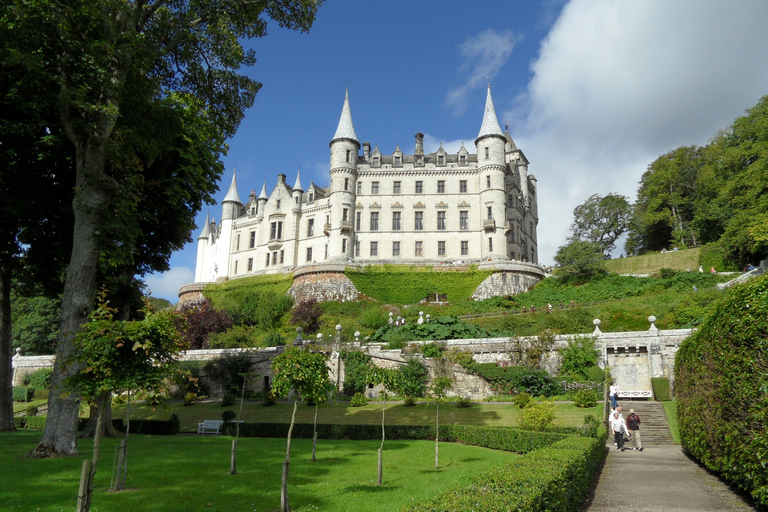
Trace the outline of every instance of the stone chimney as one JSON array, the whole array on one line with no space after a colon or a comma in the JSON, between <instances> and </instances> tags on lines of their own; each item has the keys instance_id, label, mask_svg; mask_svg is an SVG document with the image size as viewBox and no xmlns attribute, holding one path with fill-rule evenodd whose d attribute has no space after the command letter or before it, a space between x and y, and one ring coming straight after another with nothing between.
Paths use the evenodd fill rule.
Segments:
<instances>
[{"instance_id":1,"label":"stone chimney","mask_svg":"<svg viewBox=\"0 0 768 512\"><path fill-rule=\"evenodd\" d=\"M423 144L424 135L420 132L415 135L415 144L416 142L415 151L415 155L424 155Z\"/></svg>"}]
</instances>

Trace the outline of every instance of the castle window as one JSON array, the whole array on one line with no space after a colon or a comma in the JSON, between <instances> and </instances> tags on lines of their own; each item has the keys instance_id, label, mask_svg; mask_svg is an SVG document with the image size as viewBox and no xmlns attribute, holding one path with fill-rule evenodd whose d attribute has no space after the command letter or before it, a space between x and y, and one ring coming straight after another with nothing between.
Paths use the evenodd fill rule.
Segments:
<instances>
[{"instance_id":1,"label":"castle window","mask_svg":"<svg viewBox=\"0 0 768 512\"><path fill-rule=\"evenodd\" d=\"M423 242L421 241L417 241L415 242L415 246L414 255L417 256L423 256Z\"/></svg>"},{"instance_id":2,"label":"castle window","mask_svg":"<svg viewBox=\"0 0 768 512\"><path fill-rule=\"evenodd\" d=\"M379 156L375 156L373 159L373 167L379 167L380 165L380 158Z\"/></svg>"},{"instance_id":3,"label":"castle window","mask_svg":"<svg viewBox=\"0 0 768 512\"><path fill-rule=\"evenodd\" d=\"M446 228L446 212L444 211L441 211L437 212L437 229L440 230L445 230Z\"/></svg>"},{"instance_id":4,"label":"castle window","mask_svg":"<svg viewBox=\"0 0 768 512\"><path fill-rule=\"evenodd\" d=\"M439 155L437 164L440 166L446 165L445 164L445 158L443 155Z\"/></svg>"},{"instance_id":5,"label":"castle window","mask_svg":"<svg viewBox=\"0 0 768 512\"><path fill-rule=\"evenodd\" d=\"M271 253L267 252L266 257L266 262L265 266L267 266L268 267L270 263L270 254Z\"/></svg>"},{"instance_id":6,"label":"castle window","mask_svg":"<svg viewBox=\"0 0 768 512\"><path fill-rule=\"evenodd\" d=\"M486 188L491 188L491 179L489 175L487 175L486 178Z\"/></svg>"},{"instance_id":7,"label":"castle window","mask_svg":"<svg viewBox=\"0 0 768 512\"><path fill-rule=\"evenodd\" d=\"M248 258L247 269L249 272L253 270L253 258Z\"/></svg>"},{"instance_id":8,"label":"castle window","mask_svg":"<svg viewBox=\"0 0 768 512\"><path fill-rule=\"evenodd\" d=\"M493 250L493 239L494 238L490 237L488 239L488 248L489 252L492 252Z\"/></svg>"},{"instance_id":9,"label":"castle window","mask_svg":"<svg viewBox=\"0 0 768 512\"><path fill-rule=\"evenodd\" d=\"M234 274L237 274L238 268L238 261L235 261L234 268Z\"/></svg>"},{"instance_id":10,"label":"castle window","mask_svg":"<svg viewBox=\"0 0 768 512\"><path fill-rule=\"evenodd\" d=\"M276 265L277 263L277 251L274 251L272 254L272 265Z\"/></svg>"},{"instance_id":11,"label":"castle window","mask_svg":"<svg viewBox=\"0 0 768 512\"><path fill-rule=\"evenodd\" d=\"M371 242L370 245L370 256L378 256L378 242Z\"/></svg>"},{"instance_id":12,"label":"castle window","mask_svg":"<svg viewBox=\"0 0 768 512\"><path fill-rule=\"evenodd\" d=\"M372 182L371 185L371 194L379 194L379 182Z\"/></svg>"},{"instance_id":13,"label":"castle window","mask_svg":"<svg viewBox=\"0 0 768 512\"><path fill-rule=\"evenodd\" d=\"M393 244L392 255L395 256L400 256L400 242L398 241L394 241Z\"/></svg>"},{"instance_id":14,"label":"castle window","mask_svg":"<svg viewBox=\"0 0 768 512\"><path fill-rule=\"evenodd\" d=\"M402 165L401 161L401 157L397 156L395 156L394 159L394 167L401 167Z\"/></svg>"},{"instance_id":15,"label":"castle window","mask_svg":"<svg viewBox=\"0 0 768 512\"><path fill-rule=\"evenodd\" d=\"M361 212L356 212L356 225L355 229L359 231L360 229L361 231Z\"/></svg>"},{"instance_id":16,"label":"castle window","mask_svg":"<svg viewBox=\"0 0 768 512\"><path fill-rule=\"evenodd\" d=\"M514 206L514 198L513 194L509 194L508 197L508 206L511 208L515 207Z\"/></svg>"},{"instance_id":17,"label":"castle window","mask_svg":"<svg viewBox=\"0 0 768 512\"><path fill-rule=\"evenodd\" d=\"M355 243L355 256L358 257L360 256L360 243L359 241Z\"/></svg>"},{"instance_id":18,"label":"castle window","mask_svg":"<svg viewBox=\"0 0 768 512\"><path fill-rule=\"evenodd\" d=\"M379 212L371 212L370 217L370 230L373 231L378 231L379 229Z\"/></svg>"},{"instance_id":19,"label":"castle window","mask_svg":"<svg viewBox=\"0 0 768 512\"><path fill-rule=\"evenodd\" d=\"M461 165L465 165L466 163L466 155L460 155L459 160Z\"/></svg>"},{"instance_id":20,"label":"castle window","mask_svg":"<svg viewBox=\"0 0 768 512\"><path fill-rule=\"evenodd\" d=\"M256 232L251 230L250 235L249 248L254 248L255 246L255 242Z\"/></svg>"},{"instance_id":21,"label":"castle window","mask_svg":"<svg viewBox=\"0 0 768 512\"><path fill-rule=\"evenodd\" d=\"M328 259L328 245L326 244L324 248L324 259Z\"/></svg>"},{"instance_id":22,"label":"castle window","mask_svg":"<svg viewBox=\"0 0 768 512\"><path fill-rule=\"evenodd\" d=\"M460 211L460 230L468 230L468 211Z\"/></svg>"},{"instance_id":23,"label":"castle window","mask_svg":"<svg viewBox=\"0 0 768 512\"><path fill-rule=\"evenodd\" d=\"M445 193L445 181L443 180L439 180L437 183L437 192L443 194L441 193Z\"/></svg>"},{"instance_id":24,"label":"castle window","mask_svg":"<svg viewBox=\"0 0 768 512\"><path fill-rule=\"evenodd\" d=\"M415 212L414 227L415 230L422 230L424 229L423 224L423 212Z\"/></svg>"},{"instance_id":25,"label":"castle window","mask_svg":"<svg viewBox=\"0 0 768 512\"><path fill-rule=\"evenodd\" d=\"M313 248L309 247L306 252L306 260L307 262L311 262L312 260L312 249Z\"/></svg>"},{"instance_id":26,"label":"castle window","mask_svg":"<svg viewBox=\"0 0 768 512\"><path fill-rule=\"evenodd\" d=\"M298 194L295 198L295 204L298 204L299 202L299 198Z\"/></svg>"},{"instance_id":27,"label":"castle window","mask_svg":"<svg viewBox=\"0 0 768 512\"><path fill-rule=\"evenodd\" d=\"M469 242L467 241L461 241L461 255L463 256L467 256L469 251L468 250Z\"/></svg>"},{"instance_id":28,"label":"castle window","mask_svg":"<svg viewBox=\"0 0 768 512\"><path fill-rule=\"evenodd\" d=\"M393 184L393 194L401 194L401 182L399 181L395 181Z\"/></svg>"},{"instance_id":29,"label":"castle window","mask_svg":"<svg viewBox=\"0 0 768 512\"><path fill-rule=\"evenodd\" d=\"M534 227L532 222L530 222L530 233L532 237L534 232Z\"/></svg>"},{"instance_id":30,"label":"castle window","mask_svg":"<svg viewBox=\"0 0 768 512\"><path fill-rule=\"evenodd\" d=\"M314 236L314 220L313 218L308 220L308 225L307 236L310 237Z\"/></svg>"},{"instance_id":31,"label":"castle window","mask_svg":"<svg viewBox=\"0 0 768 512\"><path fill-rule=\"evenodd\" d=\"M487 147L485 147L485 159L488 160L489 160L489 148Z\"/></svg>"},{"instance_id":32,"label":"castle window","mask_svg":"<svg viewBox=\"0 0 768 512\"><path fill-rule=\"evenodd\" d=\"M402 229L401 226L401 212L393 212L392 223L392 230L394 231L398 231Z\"/></svg>"},{"instance_id":33,"label":"castle window","mask_svg":"<svg viewBox=\"0 0 768 512\"><path fill-rule=\"evenodd\" d=\"M415 193L418 194L422 194L423 192L423 181L416 181L415 186Z\"/></svg>"},{"instance_id":34,"label":"castle window","mask_svg":"<svg viewBox=\"0 0 768 512\"><path fill-rule=\"evenodd\" d=\"M363 182L359 181L357 183L357 194L362 194L362 183Z\"/></svg>"},{"instance_id":35,"label":"castle window","mask_svg":"<svg viewBox=\"0 0 768 512\"><path fill-rule=\"evenodd\" d=\"M349 190L349 178L344 178L344 190L347 191Z\"/></svg>"},{"instance_id":36,"label":"castle window","mask_svg":"<svg viewBox=\"0 0 768 512\"><path fill-rule=\"evenodd\" d=\"M487 219L489 220L493 220L493 211L492 207L487 207Z\"/></svg>"},{"instance_id":37,"label":"castle window","mask_svg":"<svg viewBox=\"0 0 768 512\"><path fill-rule=\"evenodd\" d=\"M280 253L280 263L283 264L284 262L284 250L281 250Z\"/></svg>"},{"instance_id":38,"label":"castle window","mask_svg":"<svg viewBox=\"0 0 768 512\"><path fill-rule=\"evenodd\" d=\"M343 239L342 240L342 254L346 254L347 250L347 239L345 238Z\"/></svg>"},{"instance_id":39,"label":"castle window","mask_svg":"<svg viewBox=\"0 0 768 512\"><path fill-rule=\"evenodd\" d=\"M438 256L445 256L446 252L446 246L445 241L438 241Z\"/></svg>"},{"instance_id":40,"label":"castle window","mask_svg":"<svg viewBox=\"0 0 768 512\"><path fill-rule=\"evenodd\" d=\"M467 181L465 180L461 180L460 183L460 193L467 193Z\"/></svg>"},{"instance_id":41,"label":"castle window","mask_svg":"<svg viewBox=\"0 0 768 512\"><path fill-rule=\"evenodd\" d=\"M276 203L276 208L278 208L278 210L281 206L281 200L278 199Z\"/></svg>"},{"instance_id":42,"label":"castle window","mask_svg":"<svg viewBox=\"0 0 768 512\"><path fill-rule=\"evenodd\" d=\"M347 150L346 153L346 162L348 163L350 160L350 155L351 151L349 150Z\"/></svg>"},{"instance_id":43,"label":"castle window","mask_svg":"<svg viewBox=\"0 0 768 512\"><path fill-rule=\"evenodd\" d=\"M239 252L240 246L240 233L237 234L236 245L236 250L238 250Z\"/></svg>"},{"instance_id":44,"label":"castle window","mask_svg":"<svg viewBox=\"0 0 768 512\"><path fill-rule=\"evenodd\" d=\"M348 217L349 210L348 208L344 208L343 211L343 216L342 221L346 222L349 220Z\"/></svg>"},{"instance_id":45,"label":"castle window","mask_svg":"<svg viewBox=\"0 0 768 512\"><path fill-rule=\"evenodd\" d=\"M308 197L308 202L310 202L310 203L314 201L314 193L310 193Z\"/></svg>"},{"instance_id":46,"label":"castle window","mask_svg":"<svg viewBox=\"0 0 768 512\"><path fill-rule=\"evenodd\" d=\"M284 223L277 221L279 222L271 222L271 233L270 240L280 240L282 237L282 224Z\"/></svg>"}]
</instances>

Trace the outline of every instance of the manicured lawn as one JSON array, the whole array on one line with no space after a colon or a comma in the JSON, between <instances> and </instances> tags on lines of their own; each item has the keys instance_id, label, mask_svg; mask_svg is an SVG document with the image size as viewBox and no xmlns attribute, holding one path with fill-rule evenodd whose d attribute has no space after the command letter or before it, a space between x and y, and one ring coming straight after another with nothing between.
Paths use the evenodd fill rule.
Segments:
<instances>
[{"instance_id":1,"label":"manicured lawn","mask_svg":"<svg viewBox=\"0 0 768 512\"><path fill-rule=\"evenodd\" d=\"M238 475L229 475L229 455L232 437L156 436L133 435L130 439L127 490L119 493L105 492L109 485L113 452L118 440L106 439L92 506L93 512L132 512L136 511L179 512L202 511L218 512L279 510L281 462L285 454L285 439L246 438L240 440L238 451ZM387 441L384 450L384 486L375 486L378 441L318 441L317 463L310 462L311 440L294 439L292 443L289 489L291 509L298 511L391 511L436 495L443 490L462 486L491 469L513 461L518 456L511 453L449 443L440 444L440 470L434 470L434 443L427 441ZM71 512L75 507L81 464L93 447L90 440L78 441L82 456L40 460L19 457L36 446L39 432L0 432L0 463L5 469L0 484L0 508L5 511Z\"/></svg>"},{"instance_id":2,"label":"manicured lawn","mask_svg":"<svg viewBox=\"0 0 768 512\"><path fill-rule=\"evenodd\" d=\"M470 408L458 408L454 402L440 408L440 424L482 425L487 426L515 426L522 411L512 404L477 403ZM217 402L205 402L190 406L184 406L179 402L171 402L168 408L158 408L154 411L148 406L132 406L131 417L139 419L168 419L173 412L179 416L182 431L196 432L197 424L205 419L221 419L222 412L229 409L237 412L240 404L224 408ZM380 424L383 402L371 402L365 407L351 407L348 402L330 402L320 405L317 423L332 424ZM393 425L429 425L435 422L435 406L423 402L414 407L406 407L399 403L387 402L386 423ZM263 407L260 402L245 402L243 409L242 420L248 422L289 423L294 403L282 402L270 407ZM580 409L569 403L556 403L556 417L558 426L580 426L585 415L590 414L600 418L602 407ZM313 423L314 408L300 402L296 417L296 423ZM113 418L124 417L125 411L123 405L114 411Z\"/></svg>"},{"instance_id":3,"label":"manicured lawn","mask_svg":"<svg viewBox=\"0 0 768 512\"><path fill-rule=\"evenodd\" d=\"M21 412L19 411L24 411L29 407L34 405L38 407L47 403L47 399L34 399L30 402L13 402L13 409L14 413Z\"/></svg>"},{"instance_id":4,"label":"manicured lawn","mask_svg":"<svg viewBox=\"0 0 768 512\"><path fill-rule=\"evenodd\" d=\"M675 444L681 444L679 429L677 418L676 400L672 400L670 401L663 401L662 403L668 423L671 435Z\"/></svg>"}]
</instances>

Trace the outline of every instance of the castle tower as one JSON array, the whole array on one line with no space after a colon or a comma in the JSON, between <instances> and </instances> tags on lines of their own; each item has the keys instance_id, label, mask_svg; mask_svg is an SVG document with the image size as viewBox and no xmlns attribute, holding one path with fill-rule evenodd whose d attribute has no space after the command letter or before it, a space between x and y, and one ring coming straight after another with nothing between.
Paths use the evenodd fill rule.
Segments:
<instances>
[{"instance_id":1,"label":"castle tower","mask_svg":"<svg viewBox=\"0 0 768 512\"><path fill-rule=\"evenodd\" d=\"M304 191L301 184L300 179L300 169L297 173L296 181L292 189L292 212L301 212L301 196Z\"/></svg>"},{"instance_id":2,"label":"castle tower","mask_svg":"<svg viewBox=\"0 0 768 512\"><path fill-rule=\"evenodd\" d=\"M340 120L335 134L329 145L331 149L330 162L330 174L331 178L330 193L331 212L330 217L330 237L328 243L328 259L345 261L351 257L354 237L352 218L354 214L357 174L358 156L361 146L358 140L353 126L347 88Z\"/></svg>"},{"instance_id":3,"label":"castle tower","mask_svg":"<svg viewBox=\"0 0 768 512\"><path fill-rule=\"evenodd\" d=\"M265 178L262 189L258 197L257 208L257 219L263 220L267 202L268 201L268 197L266 189L266 180Z\"/></svg>"},{"instance_id":4,"label":"castle tower","mask_svg":"<svg viewBox=\"0 0 768 512\"><path fill-rule=\"evenodd\" d=\"M488 84L486 103L483 119L479 134L475 142L477 150L479 187L480 193L480 207L483 224L483 230L482 255L483 259L508 259L504 226L506 215L506 189L505 185L506 163L505 147L507 140L500 128L491 96L490 84Z\"/></svg>"},{"instance_id":5,"label":"castle tower","mask_svg":"<svg viewBox=\"0 0 768 512\"><path fill-rule=\"evenodd\" d=\"M236 173L236 168L233 172L233 178L229 189L222 203L222 221L234 219L238 217L243 206L237 190Z\"/></svg>"},{"instance_id":6,"label":"castle tower","mask_svg":"<svg viewBox=\"0 0 768 512\"><path fill-rule=\"evenodd\" d=\"M201 282L205 282L207 278L204 274L205 267L210 245L210 214L207 213L204 225L202 231L198 237L197 254L195 272L195 278L194 282L198 283Z\"/></svg>"},{"instance_id":7,"label":"castle tower","mask_svg":"<svg viewBox=\"0 0 768 512\"><path fill-rule=\"evenodd\" d=\"M233 230L234 220L243 215L245 211L244 206L241 201L237 190L236 173L236 168L233 172L233 177L227 194L222 202L222 214L217 242L218 249L215 251L214 262L214 271L216 280L225 279L231 274L230 266L231 254L236 249L232 246Z\"/></svg>"}]
</instances>

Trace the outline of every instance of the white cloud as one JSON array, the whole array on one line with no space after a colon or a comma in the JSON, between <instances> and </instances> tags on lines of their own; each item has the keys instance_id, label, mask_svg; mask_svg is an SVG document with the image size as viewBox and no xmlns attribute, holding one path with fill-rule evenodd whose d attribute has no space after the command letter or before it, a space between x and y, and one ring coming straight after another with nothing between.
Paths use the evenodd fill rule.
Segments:
<instances>
[{"instance_id":1,"label":"white cloud","mask_svg":"<svg viewBox=\"0 0 768 512\"><path fill-rule=\"evenodd\" d=\"M144 277L144 281L148 289L154 297L164 298L174 303L178 301L178 295L179 289L183 286L194 282L194 272L189 267L183 266L175 266L168 271L160 274L150 274Z\"/></svg>"},{"instance_id":2,"label":"white cloud","mask_svg":"<svg viewBox=\"0 0 768 512\"><path fill-rule=\"evenodd\" d=\"M531 162L530 170L539 180L539 252L543 263L551 262L558 245L563 245L574 207L594 193L618 192L634 199L637 185L649 162L679 145L701 145L768 92L768 32L763 25L768 16L768 4L752 0L727 4L719 1L669 2L662 0L639 2L617 2L610 0L574 0L564 7L546 39L542 42L538 59L532 63L533 76L525 96L519 99L514 111L503 114L517 121L513 133L516 142Z\"/></svg>"},{"instance_id":3,"label":"white cloud","mask_svg":"<svg viewBox=\"0 0 768 512\"><path fill-rule=\"evenodd\" d=\"M427 154L436 152L439 149L441 142L444 149L448 154L458 153L463 143L468 151L472 152L474 149L474 139L470 140L467 147L467 141L460 140L446 141L442 141L429 134L424 134L424 152Z\"/></svg>"},{"instance_id":4,"label":"white cloud","mask_svg":"<svg viewBox=\"0 0 768 512\"><path fill-rule=\"evenodd\" d=\"M467 104L466 95L477 87L486 85L486 81L494 77L508 60L517 41L516 37L511 30L498 32L488 28L475 36L467 38L459 47L459 51L462 58L462 63L458 70L464 77L464 83L448 92L446 105L454 110L455 115L460 115L465 111Z\"/></svg>"}]
</instances>

